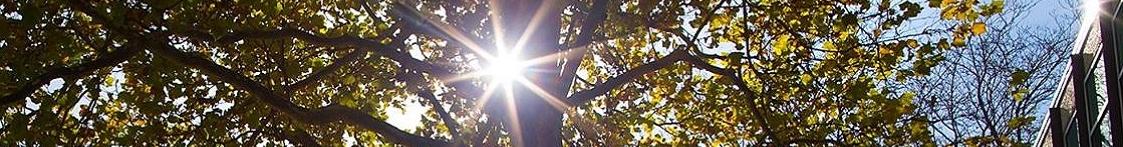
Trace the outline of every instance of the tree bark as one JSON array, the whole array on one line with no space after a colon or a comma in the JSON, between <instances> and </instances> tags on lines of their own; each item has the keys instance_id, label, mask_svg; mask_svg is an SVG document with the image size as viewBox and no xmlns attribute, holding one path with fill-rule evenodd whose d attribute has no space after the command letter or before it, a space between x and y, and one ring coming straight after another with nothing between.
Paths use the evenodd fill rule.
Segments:
<instances>
[{"instance_id":1,"label":"tree bark","mask_svg":"<svg viewBox=\"0 0 1123 147\"><path fill-rule=\"evenodd\" d=\"M559 77L561 67L555 62L545 62L530 66L523 74L531 84L512 84L512 97L508 98L505 94L498 94L494 97L506 102L501 107L515 107L506 109L508 114L507 129L515 146L523 146L546 147L561 146L561 125L562 112L569 107L550 102L560 102L565 97L560 86L562 82ZM562 3L558 0L531 1L515 0L501 0L493 5L499 5L500 25L503 43L498 46L520 50L518 56L523 59L528 59L548 56L559 52L559 45Z\"/></svg>"}]
</instances>

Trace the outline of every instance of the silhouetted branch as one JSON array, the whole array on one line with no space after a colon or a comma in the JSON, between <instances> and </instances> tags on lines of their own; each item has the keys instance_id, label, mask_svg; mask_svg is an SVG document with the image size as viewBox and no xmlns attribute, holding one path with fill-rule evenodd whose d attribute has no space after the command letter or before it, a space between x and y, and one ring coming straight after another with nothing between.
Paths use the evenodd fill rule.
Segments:
<instances>
[{"instance_id":1,"label":"silhouetted branch","mask_svg":"<svg viewBox=\"0 0 1123 147\"><path fill-rule=\"evenodd\" d=\"M584 21L577 37L576 37L574 45L576 49L565 49L561 51L566 53L565 63L562 66L562 72L560 75L560 79L562 84L560 88L564 91L563 95L568 93L574 82L573 82L576 75L576 71L588 50L588 46L592 41L592 37L596 28L602 24L606 16L606 10L607 0L596 0L592 7L591 13Z\"/></svg>"},{"instance_id":2,"label":"silhouetted branch","mask_svg":"<svg viewBox=\"0 0 1123 147\"><path fill-rule=\"evenodd\" d=\"M324 124L332 122L341 121L358 127L376 132L389 141L400 144L414 146L447 146L449 143L433 139L408 133L397 128L364 112L359 110L338 105L331 105L319 108L311 109L302 107L288 100L289 98L276 93L268 88L234 71L217 64L204 58L181 51L166 43L151 43L148 48L154 55L165 58L180 64L200 71L248 92L253 95L258 100L267 104L271 108L299 121L310 124Z\"/></svg>"},{"instance_id":3,"label":"silhouetted branch","mask_svg":"<svg viewBox=\"0 0 1123 147\"><path fill-rule=\"evenodd\" d=\"M445 126L449 129L450 135L454 141L459 139L459 134L458 130L460 125L452 118L450 113L447 111L445 109L438 99L437 99L433 93L433 91L426 88L420 91L419 90L419 95L424 98L432 104L433 109L444 122Z\"/></svg>"},{"instance_id":4,"label":"silhouetted branch","mask_svg":"<svg viewBox=\"0 0 1123 147\"><path fill-rule=\"evenodd\" d=\"M397 50L394 48L403 48L402 44L392 44L388 46L373 40L361 38L353 36L343 36L330 38L318 36L304 31L293 29L282 29L278 30L258 31L239 31L220 37L214 37L198 31L177 33L205 41L213 41L219 43L230 43L241 40L250 39L266 39L293 38L315 44L324 46L343 47L352 47L364 50L368 50L382 56L398 62L402 68L432 74L440 79L452 79L459 75L451 70L446 68L440 67L415 58L406 53ZM466 81L451 81L450 84L455 87L467 97L480 95L482 89Z\"/></svg>"},{"instance_id":5,"label":"silhouetted branch","mask_svg":"<svg viewBox=\"0 0 1123 147\"><path fill-rule=\"evenodd\" d=\"M338 105L331 105L314 109L304 108L288 100L292 98L280 95L261 84L230 69L224 67L207 59L181 51L169 44L166 36L157 35L161 37L134 38L130 41L142 41L147 50L156 56L165 58L177 63L200 71L219 80L226 82L242 90L246 90L258 100L265 103L272 109L280 112L296 120L310 124L323 124L340 121L368 130L374 131L391 142L411 146L448 146L447 142L437 140L408 133L397 128L362 111ZM248 37L257 38L284 37L291 37L319 44L342 45L356 45L373 48L377 51L385 52L391 59L395 59L404 65L411 64L424 63L394 50L374 47L381 47L378 43L355 37L324 38L297 30L285 29L286 30L255 32L241 32L221 38L237 38L235 39L217 39L231 41ZM70 5L78 11L92 16L99 22L108 22L95 11L89 4L76 0L70 0ZM116 27L112 24L107 24L112 32L141 33L137 31L130 31L123 27ZM110 60L91 63L102 63L97 65L116 63L108 61L124 60L122 57ZM76 71L87 71L92 69L78 67ZM130 36L141 36L139 35L126 35Z\"/></svg>"},{"instance_id":6,"label":"silhouetted branch","mask_svg":"<svg viewBox=\"0 0 1123 147\"><path fill-rule=\"evenodd\" d=\"M573 93L567 100L570 106L579 106L584 104L599 96L605 94L611 90L624 84L628 83L642 75L647 74L671 65L676 62L685 59L689 54L684 50L675 50L669 54L652 62L645 64L629 70L618 76L609 79L597 85L590 89Z\"/></svg>"},{"instance_id":7,"label":"silhouetted branch","mask_svg":"<svg viewBox=\"0 0 1123 147\"><path fill-rule=\"evenodd\" d=\"M23 100L32 94L38 89L44 85L47 84L53 79L65 77L74 77L88 74L96 70L120 64L138 53L137 47L128 45L117 49L104 55L94 59L82 62L82 64L70 67L52 68L47 70L47 72L33 78L28 82L20 87L15 91L4 96L0 101L0 105L6 105Z\"/></svg>"},{"instance_id":8,"label":"silhouetted branch","mask_svg":"<svg viewBox=\"0 0 1123 147\"><path fill-rule=\"evenodd\" d=\"M293 91L301 89L321 79L329 74L336 72L339 69L345 64L351 63L362 58L370 50L356 49L355 50L332 62L333 63L320 69L309 75L303 79L293 83L285 86L283 90L289 91Z\"/></svg>"},{"instance_id":9,"label":"silhouetted branch","mask_svg":"<svg viewBox=\"0 0 1123 147\"><path fill-rule=\"evenodd\" d=\"M455 143L461 143L459 139L459 125L457 121L453 119L450 113L446 111L444 107L436 97L433 93L435 92L428 87L427 87L423 79L419 73L413 72L401 73L396 79L403 81L407 83L409 87L406 89L412 89L416 88L417 95L421 97L426 99L431 104L432 108L438 115L442 120L447 128L449 129L450 135L452 139Z\"/></svg>"}]
</instances>

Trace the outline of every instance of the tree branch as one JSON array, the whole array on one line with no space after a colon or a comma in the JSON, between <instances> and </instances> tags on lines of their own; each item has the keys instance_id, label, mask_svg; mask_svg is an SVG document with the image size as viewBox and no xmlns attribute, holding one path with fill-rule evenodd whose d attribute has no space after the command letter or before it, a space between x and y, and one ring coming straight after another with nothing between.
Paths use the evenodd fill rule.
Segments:
<instances>
[{"instance_id":1,"label":"tree branch","mask_svg":"<svg viewBox=\"0 0 1123 147\"><path fill-rule=\"evenodd\" d=\"M273 128L279 132L267 133L273 136L282 139L290 141L294 144L298 146L314 147L318 147L323 146L317 142L315 137L306 132L302 130L288 130L281 128Z\"/></svg>"},{"instance_id":2,"label":"tree branch","mask_svg":"<svg viewBox=\"0 0 1123 147\"><path fill-rule=\"evenodd\" d=\"M415 72L400 73L397 79L403 81L407 83L407 89L417 89L416 93L421 97L426 99L430 103L433 108L433 110L437 113L444 123L445 126L449 129L450 135L454 143L461 143L458 130L460 128L458 123L453 119L451 115L443 106L433 93L435 92L428 87L427 87L420 74Z\"/></svg>"},{"instance_id":3,"label":"tree branch","mask_svg":"<svg viewBox=\"0 0 1123 147\"><path fill-rule=\"evenodd\" d=\"M813 145L817 144L822 145L837 145L848 146L852 146L852 144L850 144L844 143L838 140L828 139L794 139L784 143L779 144L782 145L801 145L799 144Z\"/></svg>"},{"instance_id":4,"label":"tree branch","mask_svg":"<svg viewBox=\"0 0 1123 147\"><path fill-rule=\"evenodd\" d=\"M393 1L391 12L395 14L399 17L400 21L406 24L405 28L414 31L419 31L447 41L453 44L470 50L477 55L482 52L484 48L493 48L486 39L481 38L466 34L465 31L448 24L446 24L429 19L422 15L422 13L412 7L417 5L407 1ZM360 0L364 10L371 16L376 16L366 0Z\"/></svg>"},{"instance_id":5,"label":"tree branch","mask_svg":"<svg viewBox=\"0 0 1123 147\"><path fill-rule=\"evenodd\" d=\"M562 94L564 95L568 93L574 82L576 75L576 70L580 65L588 49L588 44L592 43L592 37L596 28L601 25L606 17L606 10L607 0L596 0L592 7L591 14L585 19L578 35L575 40L575 44L576 50L570 49L561 50L567 54L565 61L566 61L562 66L562 72L560 75Z\"/></svg>"},{"instance_id":6,"label":"tree branch","mask_svg":"<svg viewBox=\"0 0 1123 147\"><path fill-rule=\"evenodd\" d=\"M150 43L148 50L157 56L165 58L185 66L199 70L204 73L248 92L253 95L258 100L264 102L273 109L283 113L290 117L302 122L310 124L324 124L337 121L341 121L368 130L375 131L390 142L412 146L447 146L449 143L421 136L418 136L401 130L385 122L377 119L359 110L338 105L331 105L319 108L313 109L304 108L288 100L289 98L276 93L268 88L230 69L224 67L206 59L179 50L165 42L163 43Z\"/></svg>"},{"instance_id":7,"label":"tree branch","mask_svg":"<svg viewBox=\"0 0 1123 147\"><path fill-rule=\"evenodd\" d=\"M618 76L611 78L600 84L598 84L591 89L586 90L573 93L567 100L570 106L576 106L583 105L591 100L608 92L613 89L629 82L642 75L664 68L684 59L688 56L690 56L686 50L674 50L670 54L651 62L629 70Z\"/></svg>"},{"instance_id":8,"label":"tree branch","mask_svg":"<svg viewBox=\"0 0 1123 147\"><path fill-rule=\"evenodd\" d=\"M23 100L32 94L38 89L53 79L65 77L71 77L85 75L96 70L116 65L121 63L134 56L139 53L138 48L127 43L126 46L115 50L95 59L90 60L76 66L61 68L54 68L48 69L46 73L40 75L33 78L26 84L22 86L15 91L6 95L0 99L0 105L6 105Z\"/></svg>"},{"instance_id":9,"label":"tree branch","mask_svg":"<svg viewBox=\"0 0 1123 147\"><path fill-rule=\"evenodd\" d=\"M432 90L426 88L420 91L419 90L419 95L427 100L431 103L434 110L437 113L444 123L444 125L450 130L450 135L454 141L459 141L459 134L458 130L460 125L451 116L451 114L447 111L445 109L438 99L434 95Z\"/></svg>"},{"instance_id":10,"label":"tree branch","mask_svg":"<svg viewBox=\"0 0 1123 147\"><path fill-rule=\"evenodd\" d=\"M369 48L358 48L341 58L336 60L331 64L300 80L284 87L285 91L295 91L313 83L316 81L318 81L328 74L334 73L337 70L342 67L343 64L348 64L355 61L365 57L366 54L371 51ZM400 44L405 40L401 39L395 39L389 44L396 45ZM378 36L389 36L391 33L383 33ZM398 25L393 25L391 30L396 29Z\"/></svg>"},{"instance_id":11,"label":"tree branch","mask_svg":"<svg viewBox=\"0 0 1123 147\"><path fill-rule=\"evenodd\" d=\"M259 101L264 102L271 108L299 121L310 124L324 124L337 121L341 121L368 130L374 131L391 142L411 146L449 146L447 142L437 140L408 133L397 128L362 111L338 105L331 105L314 109L304 108L288 100L290 98L281 95L247 77L204 58L181 51L169 44L167 38L162 35L158 37L131 38L130 41L143 41L144 46L154 55L168 59L174 62L200 71L248 92ZM359 47L369 47L397 61L404 66L426 69L420 71L434 71L435 67L395 50L375 47L383 47L376 42L371 41L356 37L324 38L300 31L291 29L269 32L243 32L239 35L231 35L225 37L238 37L239 39L247 37L262 38L274 38L278 36L263 36L267 35L275 35L291 37L319 44L342 45L355 45ZM69 0L69 4L78 11L92 16L101 22L107 22L104 17L94 11L92 6L79 0ZM108 23L103 23L109 26L110 31L130 33L138 33L141 31L131 31L123 27L114 27L115 25ZM93 69L80 70L86 68L78 68L78 71L85 71ZM233 39L221 39L217 40L235 41ZM163 34L162 31L152 34ZM115 59L109 61L123 60L125 59ZM110 63L117 62L102 61ZM419 66L430 65L423 67Z\"/></svg>"},{"instance_id":12,"label":"tree branch","mask_svg":"<svg viewBox=\"0 0 1123 147\"><path fill-rule=\"evenodd\" d=\"M321 79L329 74L334 73L344 65L355 61L360 59L370 50L357 49L353 51L336 60L331 64L318 70L317 71L298 81L291 84L285 86L284 89L286 91L296 91L305 87Z\"/></svg>"},{"instance_id":13,"label":"tree branch","mask_svg":"<svg viewBox=\"0 0 1123 147\"><path fill-rule=\"evenodd\" d=\"M317 36L307 32L295 29L286 29L263 31L239 31L220 37L214 37L199 31L182 32L178 34L205 41L211 41L219 43L230 43L247 39L264 39L293 38L315 44L324 46L345 47L352 47L370 51L382 56L398 62L403 68L432 74L440 79L453 79L458 75L449 69L437 66L415 58L406 53L393 49L396 48L403 48L402 44L392 44L388 46L373 40L350 36L345 36L330 38ZM479 96L482 89L472 84L468 81L448 81L450 85L457 88L462 95L466 97Z\"/></svg>"}]
</instances>

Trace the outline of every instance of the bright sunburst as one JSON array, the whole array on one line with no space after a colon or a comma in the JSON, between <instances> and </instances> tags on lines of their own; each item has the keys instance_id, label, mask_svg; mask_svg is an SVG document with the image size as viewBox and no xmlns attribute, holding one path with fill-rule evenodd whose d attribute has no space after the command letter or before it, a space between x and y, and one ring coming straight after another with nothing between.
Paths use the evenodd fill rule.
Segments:
<instances>
[{"instance_id":1,"label":"bright sunburst","mask_svg":"<svg viewBox=\"0 0 1123 147\"><path fill-rule=\"evenodd\" d=\"M504 85L509 84L514 81L519 80L524 78L525 69L528 65L527 61L520 59L520 57L515 54L507 53L501 53L492 58L488 61L489 63L482 72L486 77L491 79L491 84L500 84Z\"/></svg>"}]
</instances>

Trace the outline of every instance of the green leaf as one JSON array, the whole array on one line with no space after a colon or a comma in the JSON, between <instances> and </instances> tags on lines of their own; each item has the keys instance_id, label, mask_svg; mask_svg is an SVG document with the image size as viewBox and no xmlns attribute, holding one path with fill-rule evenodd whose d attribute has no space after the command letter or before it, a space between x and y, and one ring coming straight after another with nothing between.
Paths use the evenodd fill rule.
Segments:
<instances>
[{"instance_id":1,"label":"green leaf","mask_svg":"<svg viewBox=\"0 0 1123 147\"><path fill-rule=\"evenodd\" d=\"M349 84L354 84L356 82L356 78L354 76L350 75L346 76L345 75L343 82L346 84L351 85Z\"/></svg>"},{"instance_id":2,"label":"green leaf","mask_svg":"<svg viewBox=\"0 0 1123 147\"><path fill-rule=\"evenodd\" d=\"M901 94L900 98L903 103L911 103L915 97L917 95L913 92L911 91L907 91L902 94Z\"/></svg>"},{"instance_id":3,"label":"green leaf","mask_svg":"<svg viewBox=\"0 0 1123 147\"><path fill-rule=\"evenodd\" d=\"M1027 71L1020 69L1016 69L1015 71L1011 73L1011 78L1009 82L1009 85L1014 86L1021 85L1025 83L1030 76L1030 72L1029 74Z\"/></svg>"},{"instance_id":4,"label":"green leaf","mask_svg":"<svg viewBox=\"0 0 1123 147\"><path fill-rule=\"evenodd\" d=\"M1018 87L1016 91L1014 91L1012 96L1015 103L1016 102L1021 102L1029 92L1027 88L1022 87Z\"/></svg>"},{"instance_id":5,"label":"green leaf","mask_svg":"<svg viewBox=\"0 0 1123 147\"><path fill-rule=\"evenodd\" d=\"M1004 7L1004 0L993 0L990 4L982 7L983 9L981 13L981 15L985 16L989 16L1000 13L1003 11Z\"/></svg>"},{"instance_id":6,"label":"green leaf","mask_svg":"<svg viewBox=\"0 0 1123 147\"><path fill-rule=\"evenodd\" d=\"M929 4L928 6L932 8L938 8L942 6L943 0L928 0L928 4Z\"/></svg>"}]
</instances>

